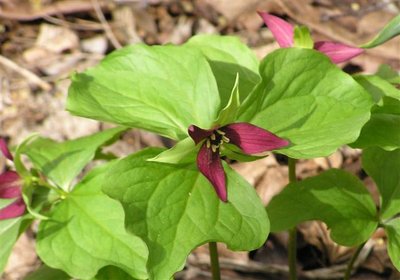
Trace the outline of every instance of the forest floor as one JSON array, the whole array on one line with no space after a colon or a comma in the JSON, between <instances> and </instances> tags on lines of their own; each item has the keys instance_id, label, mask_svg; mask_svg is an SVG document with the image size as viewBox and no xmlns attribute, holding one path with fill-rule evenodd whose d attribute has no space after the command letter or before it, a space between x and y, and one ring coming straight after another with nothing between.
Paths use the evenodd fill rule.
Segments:
<instances>
[{"instance_id":1,"label":"forest floor","mask_svg":"<svg viewBox=\"0 0 400 280\"><path fill-rule=\"evenodd\" d=\"M183 0L0 0L0 136L7 137L11 145L19 143L34 131L57 140L71 139L101 130L108 126L94 121L71 116L64 108L71 74L97 64L105 55L122 46L142 42L148 44L183 43L191 37L199 33L234 35L251 47L260 59L278 47L270 32L255 11L266 11L280 16L294 23L306 25L312 29L314 39L327 39L355 45L367 42L391 19L400 12L400 0L246 0ZM314 221L301 224L298 228L298 267L302 279L340 279L355 249L337 245L329 238L329 231L323 223ZM230 251L220 244L221 265L224 279L285 279L287 275L287 233L272 233L263 247L251 253ZM281 156L272 156L254 162L233 164L234 168L255 186L265 204L287 184L287 162ZM332 167L345 169L360 177L365 183L377 203L379 199L374 182L361 170L359 150L343 147L329 157L298 161L297 176L300 180ZM355 265L357 270L352 279L400 279L400 273L395 270L387 256L384 233L378 230L362 251ZM382 63L388 64L400 71L400 40L397 38L354 59L350 63L339 65L348 72L374 73ZM40 262L34 250L35 226L30 231L22 236L16 245L5 272L0 279L9 280L23 279L25 275L40 266ZM163 141L157 135L137 130L131 130L111 149L119 155L126 155L148 146L164 146ZM176 275L176 279L210 279L208 253L204 246L197 249L189 256L185 270ZM0 159L0 171L6 163Z\"/></svg>"}]
</instances>

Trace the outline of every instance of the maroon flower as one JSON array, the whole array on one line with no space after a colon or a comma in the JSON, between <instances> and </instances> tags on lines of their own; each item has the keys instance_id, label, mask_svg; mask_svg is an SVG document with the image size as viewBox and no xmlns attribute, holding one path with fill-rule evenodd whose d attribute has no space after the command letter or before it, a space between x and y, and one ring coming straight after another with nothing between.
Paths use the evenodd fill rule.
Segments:
<instances>
[{"instance_id":1,"label":"maroon flower","mask_svg":"<svg viewBox=\"0 0 400 280\"><path fill-rule=\"evenodd\" d=\"M16 198L16 200L10 204L0 210L0 220L4 220L21 216L25 213L26 206L23 200L21 191L22 185L22 180L20 176L16 172L12 171L6 171L0 174L0 199L9 199ZM13 158L7 147L5 140L0 138L0 150L3 155L12 161Z\"/></svg>"},{"instance_id":2,"label":"maroon flower","mask_svg":"<svg viewBox=\"0 0 400 280\"><path fill-rule=\"evenodd\" d=\"M272 15L265 12L257 12L262 17L264 22L270 30L278 43L282 48L292 47L294 44L294 27L289 23L278 17ZM346 45L341 43L326 41L319 41L314 44L314 49L318 51L323 53L329 57L333 63L339 63L344 62L362 53L364 49Z\"/></svg>"},{"instance_id":3,"label":"maroon flower","mask_svg":"<svg viewBox=\"0 0 400 280\"><path fill-rule=\"evenodd\" d=\"M196 145L203 141L197 156L197 164L200 171L212 184L220 199L225 202L227 201L226 181L225 174L220 157L220 149L224 143L229 143L237 146L246 154L255 154L273 150L287 146L289 142L281 138L266 130L248 123L233 123L221 127L217 127L207 130L202 129L194 125L189 126L188 132Z\"/></svg>"}]
</instances>

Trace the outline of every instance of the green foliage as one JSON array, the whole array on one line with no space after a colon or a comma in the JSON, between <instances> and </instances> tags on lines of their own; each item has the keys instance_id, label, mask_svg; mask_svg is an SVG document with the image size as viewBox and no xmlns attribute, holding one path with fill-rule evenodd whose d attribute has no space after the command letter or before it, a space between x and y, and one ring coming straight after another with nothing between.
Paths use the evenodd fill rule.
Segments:
<instances>
[{"instance_id":1,"label":"green foliage","mask_svg":"<svg viewBox=\"0 0 400 280\"><path fill-rule=\"evenodd\" d=\"M254 88L261 80L258 72L259 62L254 53L236 37L230 36L204 35L199 35L191 38L185 45L191 48L195 48L201 51L206 56L211 67L217 83L221 101L221 108L226 106L231 95L232 85L237 75L239 76L239 85L240 101L244 100Z\"/></svg>"},{"instance_id":2,"label":"green foliage","mask_svg":"<svg viewBox=\"0 0 400 280\"><path fill-rule=\"evenodd\" d=\"M28 143L21 152L27 155L35 167L39 170L54 183L65 191L69 191L70 184L82 170L94 157L97 151L101 146L112 143L126 128L113 128L88 136L60 143L47 138L37 137Z\"/></svg>"},{"instance_id":3,"label":"green foliage","mask_svg":"<svg viewBox=\"0 0 400 280\"><path fill-rule=\"evenodd\" d=\"M19 218L9 219L0 221L0 245L1 243L0 250L0 274L2 273L7 263L8 258L11 253L13 247L18 238L22 219L20 216Z\"/></svg>"},{"instance_id":4,"label":"green foliage","mask_svg":"<svg viewBox=\"0 0 400 280\"><path fill-rule=\"evenodd\" d=\"M387 235L388 239L387 248L389 256L392 262L396 268L400 271L400 219L396 219L392 220L384 225L385 231Z\"/></svg>"},{"instance_id":5,"label":"green foliage","mask_svg":"<svg viewBox=\"0 0 400 280\"><path fill-rule=\"evenodd\" d=\"M69 275L64 272L63 271L51 268L45 265L44 265L23 279L26 280L70 280L71 278Z\"/></svg>"},{"instance_id":6,"label":"green foliage","mask_svg":"<svg viewBox=\"0 0 400 280\"><path fill-rule=\"evenodd\" d=\"M351 146L355 148L364 148L377 146L389 151L400 147L400 101L390 97L383 97L380 103L374 106L371 111L371 119L366 123L362 129L359 137Z\"/></svg>"},{"instance_id":7,"label":"green foliage","mask_svg":"<svg viewBox=\"0 0 400 280\"><path fill-rule=\"evenodd\" d=\"M271 231L280 231L289 229L301 222L309 220L320 220L326 223L331 230L331 236L334 241L342 245L348 246L352 246L360 244L368 239L377 228L378 222L374 203L370 195L362 183L354 176L341 170L332 169L317 176L306 179L302 181L289 184L280 194L273 198L267 207L267 209L271 223Z\"/></svg>"},{"instance_id":8,"label":"green foliage","mask_svg":"<svg viewBox=\"0 0 400 280\"><path fill-rule=\"evenodd\" d=\"M186 165L173 165L151 162L147 160L161 152L159 149L147 149L116 162L107 174L103 189L107 194L121 202L126 214L126 226L129 231L140 237L145 241L149 248L148 268L151 279L169 279L177 271L183 268L187 255L197 246L210 241L217 241L226 243L231 250L251 250L261 246L269 233L269 224L267 215L259 198L252 187L233 171L226 166L228 186L228 198L229 202L225 203L218 199L213 188L206 178L199 173L194 163Z\"/></svg>"},{"instance_id":9,"label":"green foliage","mask_svg":"<svg viewBox=\"0 0 400 280\"><path fill-rule=\"evenodd\" d=\"M37 244L37 251L44 263L51 267L61 269L73 277L85 279L94 277L99 269L105 266L112 265L121 268L132 276L138 279L147 279L146 263L148 252L146 245L140 238L125 231L124 224L124 212L120 204L101 192L101 186L105 179L106 170L111 166L107 164L90 172L63 201L56 205L50 215L51 219L41 222L38 233Z\"/></svg>"},{"instance_id":10,"label":"green foliage","mask_svg":"<svg viewBox=\"0 0 400 280\"><path fill-rule=\"evenodd\" d=\"M262 62L260 68L261 75L263 80L244 103L241 107L239 119L257 125L273 132L279 136L290 140L291 145L285 148L278 151L293 158L308 158L324 156L328 155L342 145L355 141L359 134L362 127L370 117L370 110L372 103L370 96L348 75L344 73L338 68L324 55L313 50L293 48L278 50L268 55Z\"/></svg>"},{"instance_id":11,"label":"green foliage","mask_svg":"<svg viewBox=\"0 0 400 280\"><path fill-rule=\"evenodd\" d=\"M183 46L148 46L140 44L136 44L114 52L108 56L97 66L73 77L73 81L69 91L67 109L73 114L103 121L111 122L127 126L145 129L176 140L186 138L188 125L195 124L201 127L209 127L216 118L220 102L217 85L211 69L206 59L199 51Z\"/></svg>"},{"instance_id":12,"label":"green foliage","mask_svg":"<svg viewBox=\"0 0 400 280\"><path fill-rule=\"evenodd\" d=\"M364 150L362 157L362 166L369 176L371 176L377 185L381 198L380 216L384 219L390 218L396 214L400 213L400 149L389 152L377 147L373 147Z\"/></svg>"}]
</instances>

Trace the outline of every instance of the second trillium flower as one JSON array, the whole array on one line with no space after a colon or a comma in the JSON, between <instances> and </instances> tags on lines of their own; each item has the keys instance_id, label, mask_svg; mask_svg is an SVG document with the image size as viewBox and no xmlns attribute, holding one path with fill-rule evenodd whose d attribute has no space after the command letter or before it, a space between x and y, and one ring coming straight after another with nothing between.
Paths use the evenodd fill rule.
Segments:
<instances>
[{"instance_id":1,"label":"second trillium flower","mask_svg":"<svg viewBox=\"0 0 400 280\"><path fill-rule=\"evenodd\" d=\"M233 123L224 126L206 130L193 125L189 127L188 132L196 145L202 142L202 144L197 155L197 165L201 173L208 179L215 189L220 199L225 202L227 201L226 179L220 156L220 150L223 145L227 143L232 144L240 148L246 154L256 154L281 148L287 146L289 142L264 129L248 123Z\"/></svg>"},{"instance_id":2,"label":"second trillium flower","mask_svg":"<svg viewBox=\"0 0 400 280\"><path fill-rule=\"evenodd\" d=\"M259 14L262 18L264 22L270 30L276 40L281 48L286 48L294 46L294 26L282 19L273 15L269 14L265 12L259 12ZM328 56L331 60L335 64L347 61L354 57L360 55L364 50L361 48L349 46L341 43L328 41L320 41L314 43L314 49Z\"/></svg>"}]
</instances>

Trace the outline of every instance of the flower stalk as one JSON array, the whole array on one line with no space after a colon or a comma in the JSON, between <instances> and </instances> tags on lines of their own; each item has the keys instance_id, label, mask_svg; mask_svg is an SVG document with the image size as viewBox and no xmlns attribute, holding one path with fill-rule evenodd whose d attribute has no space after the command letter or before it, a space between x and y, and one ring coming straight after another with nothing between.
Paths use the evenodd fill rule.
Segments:
<instances>
[{"instance_id":1,"label":"flower stalk","mask_svg":"<svg viewBox=\"0 0 400 280\"><path fill-rule=\"evenodd\" d=\"M215 242L209 242L209 246L210 262L211 266L212 278L214 280L219 280L221 279L219 262L218 257L217 243Z\"/></svg>"},{"instance_id":2,"label":"flower stalk","mask_svg":"<svg viewBox=\"0 0 400 280\"><path fill-rule=\"evenodd\" d=\"M290 280L296 280L297 278L297 251L296 253L297 247L297 228L295 227L289 230L288 252L289 274ZM289 182L291 183L296 181L296 160L292 158L289 157L288 160L289 178Z\"/></svg>"}]
</instances>

